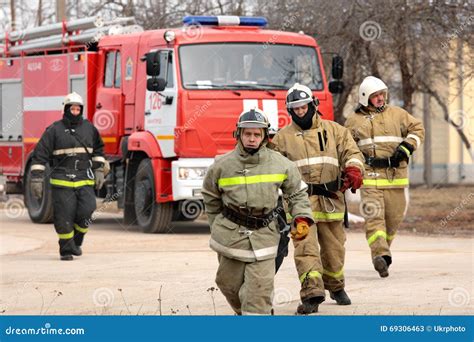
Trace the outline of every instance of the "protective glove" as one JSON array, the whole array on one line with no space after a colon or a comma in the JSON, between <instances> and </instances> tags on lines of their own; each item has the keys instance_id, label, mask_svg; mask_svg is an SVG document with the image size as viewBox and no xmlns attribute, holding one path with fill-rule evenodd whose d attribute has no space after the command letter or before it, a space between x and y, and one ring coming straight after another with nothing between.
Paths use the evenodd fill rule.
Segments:
<instances>
[{"instance_id":1,"label":"protective glove","mask_svg":"<svg viewBox=\"0 0 474 342\"><path fill-rule=\"evenodd\" d=\"M31 193L35 198L40 199L43 195L44 180L41 178L32 178L30 184Z\"/></svg>"},{"instance_id":2,"label":"protective glove","mask_svg":"<svg viewBox=\"0 0 474 342\"><path fill-rule=\"evenodd\" d=\"M302 240L308 235L310 226L307 219L302 217L297 217L299 218L295 218L295 220L294 224L291 229L290 232L292 239L298 240Z\"/></svg>"},{"instance_id":3,"label":"protective glove","mask_svg":"<svg viewBox=\"0 0 474 342\"><path fill-rule=\"evenodd\" d=\"M404 141L399 145L390 159L391 165L394 167L399 167L399 166L402 161L407 161L408 163L409 158L413 152L414 151L414 147L410 144Z\"/></svg>"},{"instance_id":4,"label":"protective glove","mask_svg":"<svg viewBox=\"0 0 474 342\"><path fill-rule=\"evenodd\" d=\"M343 184L340 190L342 192L343 192L350 188L352 193L355 193L357 189L359 189L362 185L363 181L363 177L360 169L356 167L352 166L349 166L344 169L344 173Z\"/></svg>"},{"instance_id":5,"label":"protective glove","mask_svg":"<svg viewBox=\"0 0 474 342\"><path fill-rule=\"evenodd\" d=\"M31 173L30 189L31 193L35 198L39 199L43 196L44 178L44 171L42 170L32 170Z\"/></svg>"},{"instance_id":6,"label":"protective glove","mask_svg":"<svg viewBox=\"0 0 474 342\"><path fill-rule=\"evenodd\" d=\"M105 179L104 172L103 168L99 168L94 170L95 184L95 188L96 190L100 190L103 186L105 182Z\"/></svg>"}]
</instances>

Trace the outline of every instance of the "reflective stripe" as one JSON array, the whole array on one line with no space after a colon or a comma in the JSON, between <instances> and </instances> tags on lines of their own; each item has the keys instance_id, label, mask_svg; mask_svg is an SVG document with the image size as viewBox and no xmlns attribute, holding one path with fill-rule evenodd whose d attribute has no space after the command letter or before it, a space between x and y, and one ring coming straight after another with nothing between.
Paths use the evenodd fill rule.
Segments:
<instances>
[{"instance_id":1,"label":"reflective stripe","mask_svg":"<svg viewBox=\"0 0 474 342\"><path fill-rule=\"evenodd\" d=\"M396 234L390 235L387 234L386 240L387 239L389 241L393 240L394 239Z\"/></svg>"},{"instance_id":2,"label":"reflective stripe","mask_svg":"<svg viewBox=\"0 0 474 342\"><path fill-rule=\"evenodd\" d=\"M269 256L276 256L278 249L278 245L261 249L255 250L245 250L227 247L219 243L211 238L210 241L210 247L217 252L233 256L239 258L243 258L253 260L264 257Z\"/></svg>"},{"instance_id":3,"label":"reflective stripe","mask_svg":"<svg viewBox=\"0 0 474 342\"><path fill-rule=\"evenodd\" d=\"M387 179L364 179L363 181L363 185L376 186L382 186L380 187L386 186L390 186L397 185L395 186L404 185L409 185L409 182L408 178L404 178L400 179L394 179L391 181Z\"/></svg>"},{"instance_id":4,"label":"reflective stripe","mask_svg":"<svg viewBox=\"0 0 474 342\"><path fill-rule=\"evenodd\" d=\"M61 149L55 150L53 151L53 155L69 154L78 153L87 153L84 147L76 147L74 148ZM92 153L93 151L93 149L91 148L87 148L88 153Z\"/></svg>"},{"instance_id":5,"label":"reflective stripe","mask_svg":"<svg viewBox=\"0 0 474 342\"><path fill-rule=\"evenodd\" d=\"M315 157L303 159L295 161L293 162L299 167L312 165L321 164L331 164L339 167L339 163L338 159L331 157L323 156L321 157Z\"/></svg>"},{"instance_id":6,"label":"reflective stripe","mask_svg":"<svg viewBox=\"0 0 474 342\"><path fill-rule=\"evenodd\" d=\"M316 219L324 219L339 220L343 220L344 218L344 212L329 213L321 212L313 212L313 218Z\"/></svg>"},{"instance_id":7,"label":"reflective stripe","mask_svg":"<svg viewBox=\"0 0 474 342\"><path fill-rule=\"evenodd\" d=\"M73 238L74 234L74 231L69 232L71 233L59 234L58 235L59 239L69 239Z\"/></svg>"},{"instance_id":8,"label":"reflective stripe","mask_svg":"<svg viewBox=\"0 0 474 342\"><path fill-rule=\"evenodd\" d=\"M35 164L33 165L32 165L30 169L31 171L36 170L45 170L46 167L43 165L39 164Z\"/></svg>"},{"instance_id":9,"label":"reflective stripe","mask_svg":"<svg viewBox=\"0 0 474 342\"><path fill-rule=\"evenodd\" d=\"M408 139L409 138L413 139L416 141L417 149L421 144L421 140L417 135L413 134L408 134L406 138Z\"/></svg>"},{"instance_id":10,"label":"reflective stripe","mask_svg":"<svg viewBox=\"0 0 474 342\"><path fill-rule=\"evenodd\" d=\"M387 240L387 235L385 231L382 231L378 230L367 239L369 247L372 243L373 243L380 237L385 238L383 239Z\"/></svg>"},{"instance_id":11,"label":"reflective stripe","mask_svg":"<svg viewBox=\"0 0 474 342\"><path fill-rule=\"evenodd\" d=\"M266 183L277 182L281 182L288 178L286 174L264 174L262 175L258 175L246 177L240 176L239 177L221 178L218 181L218 185L222 187L236 185L245 184Z\"/></svg>"},{"instance_id":12,"label":"reflective stripe","mask_svg":"<svg viewBox=\"0 0 474 342\"><path fill-rule=\"evenodd\" d=\"M275 246L254 250L255 255L257 258L261 258L272 255L276 255L278 251L278 245L275 245Z\"/></svg>"},{"instance_id":13,"label":"reflective stripe","mask_svg":"<svg viewBox=\"0 0 474 342\"><path fill-rule=\"evenodd\" d=\"M58 110L58 111L63 109L63 104L64 96L37 96L33 97L23 97L23 111L51 111Z\"/></svg>"},{"instance_id":14,"label":"reflective stripe","mask_svg":"<svg viewBox=\"0 0 474 342\"><path fill-rule=\"evenodd\" d=\"M318 278L322 279L322 278L321 274L317 271L309 271L311 272L306 272L301 275L300 278L299 277L301 283L303 283L307 277L310 278Z\"/></svg>"},{"instance_id":15,"label":"reflective stripe","mask_svg":"<svg viewBox=\"0 0 474 342\"><path fill-rule=\"evenodd\" d=\"M333 272L325 270L323 270L323 274L331 277L337 279L343 278L344 276L344 272L342 268L341 270L337 272Z\"/></svg>"},{"instance_id":16,"label":"reflective stripe","mask_svg":"<svg viewBox=\"0 0 474 342\"><path fill-rule=\"evenodd\" d=\"M359 140L357 143L358 146L362 146L366 145L373 144L373 139L371 138L366 138L368 139Z\"/></svg>"},{"instance_id":17,"label":"reflective stripe","mask_svg":"<svg viewBox=\"0 0 474 342\"><path fill-rule=\"evenodd\" d=\"M373 139L369 138L361 140L357 143L358 146L362 146L377 143L393 142L397 142L399 143L403 141L403 137L393 136L375 136Z\"/></svg>"},{"instance_id":18,"label":"reflective stripe","mask_svg":"<svg viewBox=\"0 0 474 342\"><path fill-rule=\"evenodd\" d=\"M76 188L88 185L92 185L92 187L95 183L95 181L93 180L89 180L75 181L77 182L72 181L68 181L56 179L52 179L51 177L50 182L50 184L55 185L63 186L67 187Z\"/></svg>"},{"instance_id":19,"label":"reflective stripe","mask_svg":"<svg viewBox=\"0 0 474 342\"><path fill-rule=\"evenodd\" d=\"M408 157L412 156L411 155L410 151L405 147L400 145L399 148L400 148L405 152Z\"/></svg>"},{"instance_id":20,"label":"reflective stripe","mask_svg":"<svg viewBox=\"0 0 474 342\"><path fill-rule=\"evenodd\" d=\"M74 228L78 231L85 234L88 232L88 228L83 228L76 224L74 224Z\"/></svg>"},{"instance_id":21,"label":"reflective stripe","mask_svg":"<svg viewBox=\"0 0 474 342\"><path fill-rule=\"evenodd\" d=\"M105 158L101 156L94 156L93 158L92 156L92 161L100 162L105 163Z\"/></svg>"},{"instance_id":22,"label":"reflective stripe","mask_svg":"<svg viewBox=\"0 0 474 342\"><path fill-rule=\"evenodd\" d=\"M357 164L363 167L364 167L364 165L362 161L356 158L352 158L350 159L346 162L346 166L348 166L348 164L353 163Z\"/></svg>"}]
</instances>

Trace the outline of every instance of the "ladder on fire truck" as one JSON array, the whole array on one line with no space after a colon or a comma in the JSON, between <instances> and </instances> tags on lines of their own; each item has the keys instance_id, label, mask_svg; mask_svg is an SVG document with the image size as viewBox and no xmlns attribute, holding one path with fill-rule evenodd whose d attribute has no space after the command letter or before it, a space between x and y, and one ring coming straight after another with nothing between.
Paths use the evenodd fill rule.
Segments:
<instances>
[{"instance_id":1,"label":"ladder on fire truck","mask_svg":"<svg viewBox=\"0 0 474 342\"><path fill-rule=\"evenodd\" d=\"M102 36L110 35L127 34L138 32L143 32L143 28L135 23L135 18L131 17L117 18L110 21L106 21L100 16L95 16L86 18L72 20L18 31L6 32L0 36L0 57L18 56L34 50L51 49L76 45L81 45L92 46L93 43L97 43Z\"/></svg>"}]
</instances>

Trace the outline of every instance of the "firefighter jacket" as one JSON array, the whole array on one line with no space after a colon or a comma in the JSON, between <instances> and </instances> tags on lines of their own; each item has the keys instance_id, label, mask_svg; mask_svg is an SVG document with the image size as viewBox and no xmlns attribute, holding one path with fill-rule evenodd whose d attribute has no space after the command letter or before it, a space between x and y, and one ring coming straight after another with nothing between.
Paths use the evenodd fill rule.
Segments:
<instances>
[{"instance_id":1,"label":"firefighter jacket","mask_svg":"<svg viewBox=\"0 0 474 342\"><path fill-rule=\"evenodd\" d=\"M307 130L303 130L294 122L280 130L272 139L271 146L296 164L302 176L303 181L309 184L338 184L335 188L329 190L337 195L338 199L333 199L322 196L311 195L310 200L314 219L318 222L340 221L344 219L345 206L343 193L339 191L340 185L338 180L344 167L355 166L363 172L363 157L347 129L332 121L321 119L319 113L314 115L312 127Z\"/></svg>"},{"instance_id":2,"label":"firefighter jacket","mask_svg":"<svg viewBox=\"0 0 474 342\"><path fill-rule=\"evenodd\" d=\"M31 171L41 170L45 170L45 166L48 162L51 169L50 182L53 186L62 187L70 187L75 188L87 185L94 185L94 175L93 170L104 166L105 160L103 152L104 145L97 129L87 120L81 120L77 125L71 126L65 118L55 122L46 129L36 147L33 153Z\"/></svg>"},{"instance_id":3,"label":"firefighter jacket","mask_svg":"<svg viewBox=\"0 0 474 342\"><path fill-rule=\"evenodd\" d=\"M269 220L269 224L259 229L250 230L227 219L222 212L225 206L244 215L261 216L271 213L277 206L280 188L289 204L289 209L293 217L308 217L311 221L311 211L306 190L306 184L302 181L296 166L290 161L278 153L263 146L255 154L251 155L245 151L239 141L235 149L226 154L216 157L214 164L210 166L204 180L202 193L211 229L210 247L215 251L227 257L245 262L252 262L269 259L276 257L280 238L280 232L275 220Z\"/></svg>"},{"instance_id":4,"label":"firefighter jacket","mask_svg":"<svg viewBox=\"0 0 474 342\"><path fill-rule=\"evenodd\" d=\"M402 108L394 106L387 106L382 112L372 111L365 107L359 108L347 118L345 125L350 131L360 150L367 157L387 159L391 157L401 142L405 141L416 149L420 146L424 138L424 129L421 121L415 118ZM407 161L402 161L398 167L377 168L365 165L366 172L364 178L363 187L378 188L382 189L389 188L403 188L408 187L409 183L407 168L408 164Z\"/></svg>"}]
</instances>

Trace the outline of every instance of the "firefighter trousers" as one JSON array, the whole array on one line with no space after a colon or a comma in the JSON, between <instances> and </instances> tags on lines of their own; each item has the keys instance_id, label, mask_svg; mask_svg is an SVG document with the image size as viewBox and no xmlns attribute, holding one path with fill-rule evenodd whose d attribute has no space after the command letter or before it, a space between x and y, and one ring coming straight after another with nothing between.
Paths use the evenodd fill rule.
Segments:
<instances>
[{"instance_id":1,"label":"firefighter trousers","mask_svg":"<svg viewBox=\"0 0 474 342\"><path fill-rule=\"evenodd\" d=\"M229 258L219 254L218 256L219 264L216 277L216 283L236 314L241 315L270 315L272 308L272 296L274 284L275 268L275 259L251 262L245 262Z\"/></svg>"},{"instance_id":2,"label":"firefighter trousers","mask_svg":"<svg viewBox=\"0 0 474 342\"><path fill-rule=\"evenodd\" d=\"M330 222L317 222L317 228L320 250L321 260L323 268L323 280L325 289L335 293L345 288L344 274L345 248L346 235L343 226L343 221L332 221Z\"/></svg>"},{"instance_id":3,"label":"firefighter trousers","mask_svg":"<svg viewBox=\"0 0 474 342\"><path fill-rule=\"evenodd\" d=\"M361 188L362 209L362 213L366 221L365 226L366 236L371 252L372 260L378 256L382 256L391 257L390 246L403 219L406 205L405 190L404 188L389 189Z\"/></svg>"},{"instance_id":4,"label":"firefighter trousers","mask_svg":"<svg viewBox=\"0 0 474 342\"><path fill-rule=\"evenodd\" d=\"M314 223L310 228L308 235L302 240L293 240L294 250L294 258L297 271L301 284L300 296L302 300L304 300L314 297L325 296L324 286L322 276L323 269L321 261L318 239L317 227Z\"/></svg>"},{"instance_id":5,"label":"firefighter trousers","mask_svg":"<svg viewBox=\"0 0 474 342\"><path fill-rule=\"evenodd\" d=\"M93 187L89 186L84 186L76 188L53 187L52 192L54 211L54 226L59 238L60 246L60 255L69 255L75 246L81 246L85 235L91 222L91 218L93 213L96 208L96 201Z\"/></svg>"}]
</instances>

